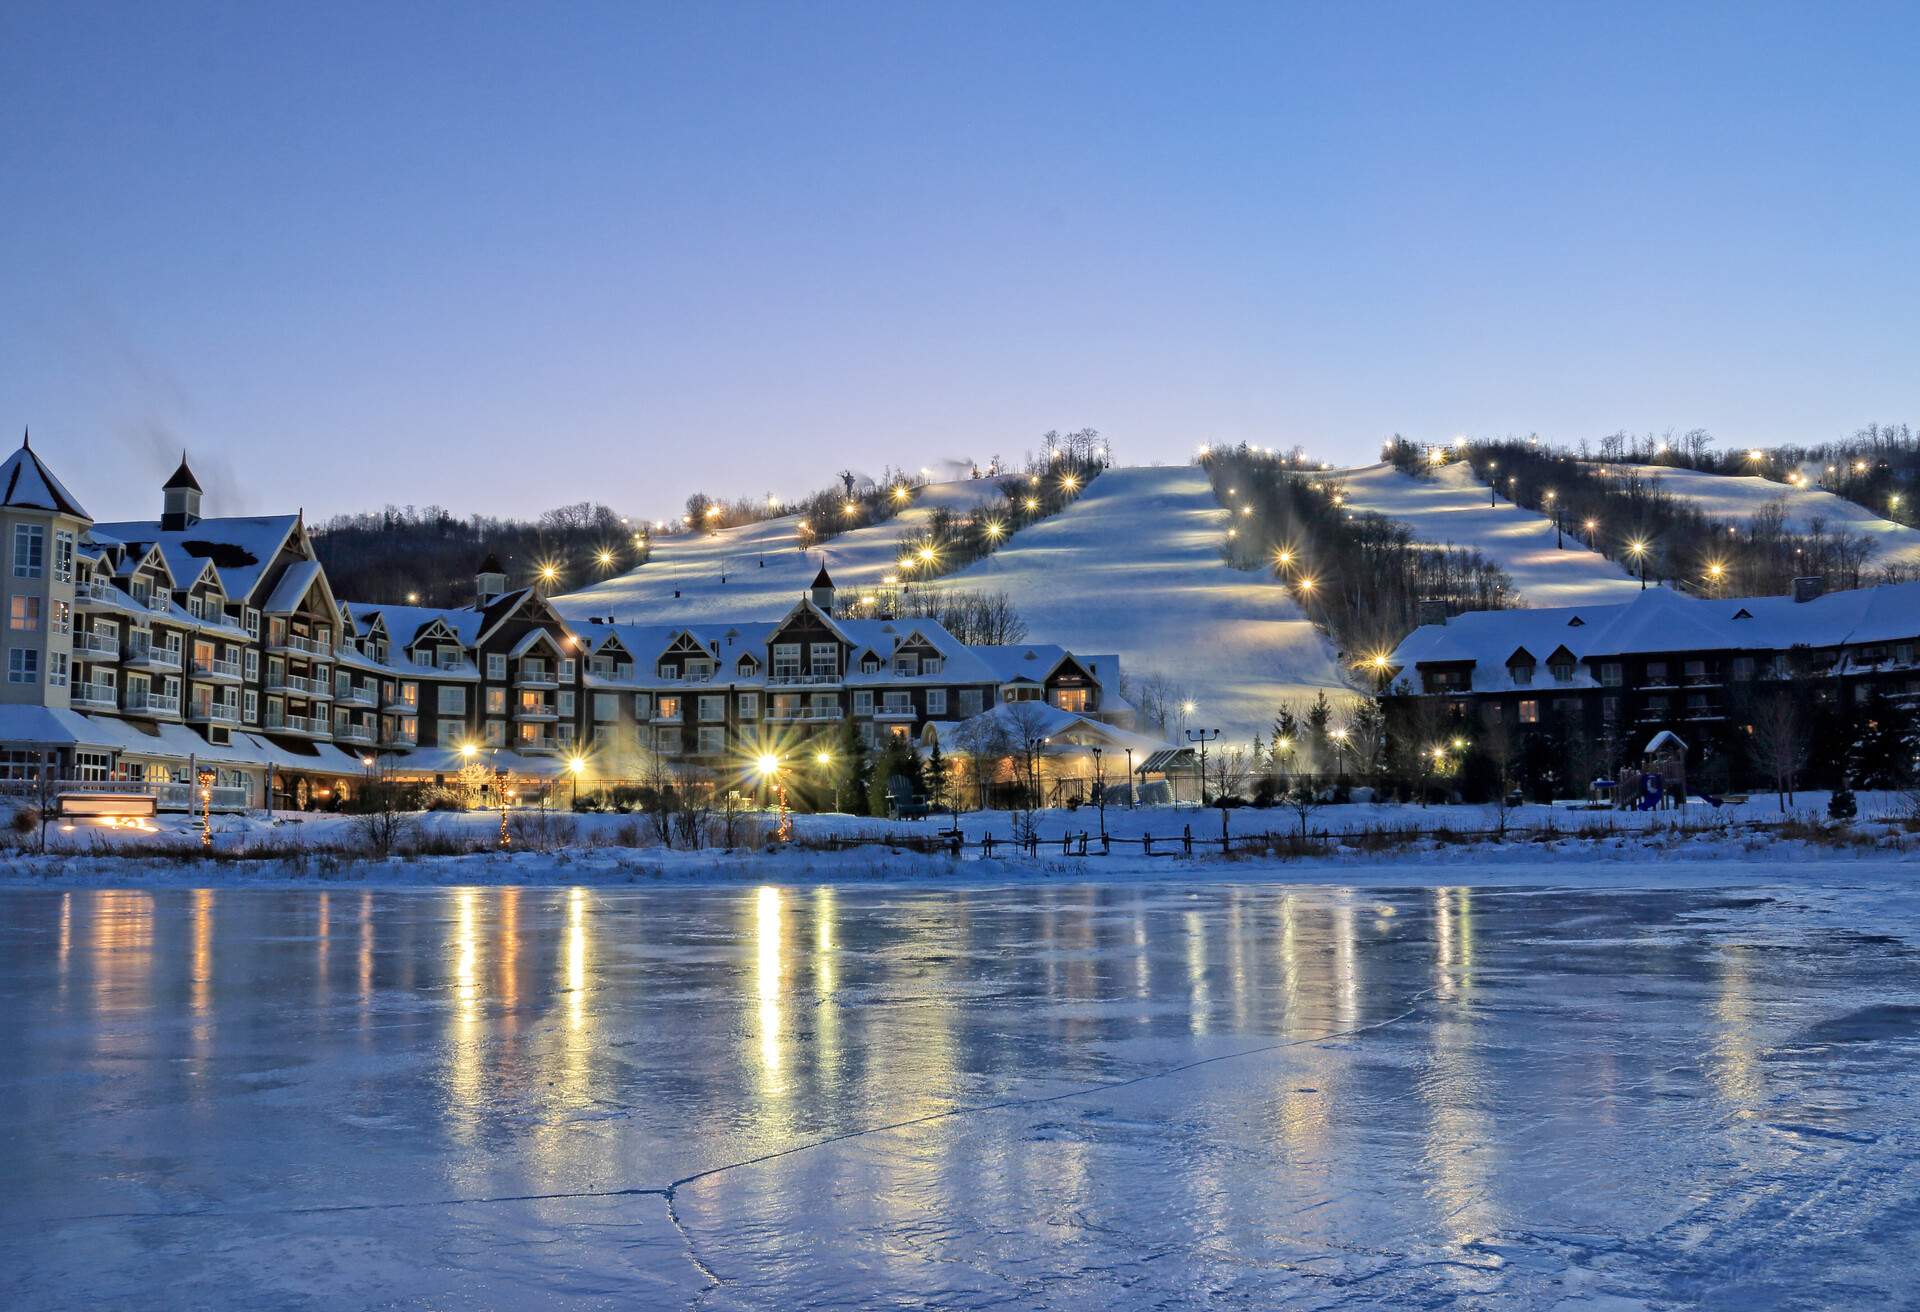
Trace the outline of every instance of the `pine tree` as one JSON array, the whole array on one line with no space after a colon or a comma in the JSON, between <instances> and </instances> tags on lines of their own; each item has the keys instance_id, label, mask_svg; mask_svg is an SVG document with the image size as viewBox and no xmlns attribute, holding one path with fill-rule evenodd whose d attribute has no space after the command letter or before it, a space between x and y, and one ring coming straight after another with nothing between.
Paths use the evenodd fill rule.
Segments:
<instances>
[{"instance_id":1,"label":"pine tree","mask_svg":"<svg viewBox=\"0 0 1920 1312\"><path fill-rule=\"evenodd\" d=\"M948 804L948 787L947 768L938 739L936 738L926 762L927 785L926 789L929 805L935 809L945 808Z\"/></svg>"},{"instance_id":2,"label":"pine tree","mask_svg":"<svg viewBox=\"0 0 1920 1312\"><path fill-rule=\"evenodd\" d=\"M842 721L839 744L836 754L838 771L837 784L841 802L849 813L855 815L871 815L868 803L871 762L867 747L860 737L855 723L851 719Z\"/></svg>"}]
</instances>

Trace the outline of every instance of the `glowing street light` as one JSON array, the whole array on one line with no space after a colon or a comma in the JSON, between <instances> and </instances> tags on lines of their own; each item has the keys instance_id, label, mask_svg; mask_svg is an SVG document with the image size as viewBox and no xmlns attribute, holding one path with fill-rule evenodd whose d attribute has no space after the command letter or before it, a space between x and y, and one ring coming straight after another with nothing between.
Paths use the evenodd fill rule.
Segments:
<instances>
[{"instance_id":1,"label":"glowing street light","mask_svg":"<svg viewBox=\"0 0 1920 1312\"><path fill-rule=\"evenodd\" d=\"M1004 527L998 520L987 520L983 526L983 531L990 540L998 540L1004 532Z\"/></svg>"},{"instance_id":2,"label":"glowing street light","mask_svg":"<svg viewBox=\"0 0 1920 1312\"><path fill-rule=\"evenodd\" d=\"M597 554L596 558L598 563L604 568L612 565L614 561L614 556L610 549L601 549Z\"/></svg>"},{"instance_id":3,"label":"glowing street light","mask_svg":"<svg viewBox=\"0 0 1920 1312\"><path fill-rule=\"evenodd\" d=\"M567 759L567 767L570 777L570 803L577 803L578 786L579 780L586 767L586 763L583 757L576 754Z\"/></svg>"},{"instance_id":4,"label":"glowing street light","mask_svg":"<svg viewBox=\"0 0 1920 1312\"><path fill-rule=\"evenodd\" d=\"M776 789L778 816L776 831L776 840L783 843L792 840L792 822L788 809L786 792L780 757L771 753L760 754L756 761L756 769L763 780L771 781Z\"/></svg>"},{"instance_id":5,"label":"glowing street light","mask_svg":"<svg viewBox=\"0 0 1920 1312\"><path fill-rule=\"evenodd\" d=\"M1627 545L1628 553L1638 562L1641 590L1645 590L1646 582L1645 562L1648 551L1648 544L1642 539L1632 539Z\"/></svg>"},{"instance_id":6,"label":"glowing street light","mask_svg":"<svg viewBox=\"0 0 1920 1312\"><path fill-rule=\"evenodd\" d=\"M1039 502L1037 498L1030 496L1025 499L1024 504L1025 508L1029 511L1036 511L1039 507Z\"/></svg>"}]
</instances>

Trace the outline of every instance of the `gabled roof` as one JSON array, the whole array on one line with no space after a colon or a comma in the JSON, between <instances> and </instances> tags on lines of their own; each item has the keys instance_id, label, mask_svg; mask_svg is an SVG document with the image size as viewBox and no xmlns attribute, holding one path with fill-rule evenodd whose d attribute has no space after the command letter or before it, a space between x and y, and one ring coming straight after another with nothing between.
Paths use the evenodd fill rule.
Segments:
<instances>
[{"instance_id":1,"label":"gabled roof","mask_svg":"<svg viewBox=\"0 0 1920 1312\"><path fill-rule=\"evenodd\" d=\"M489 551L477 567L476 573L497 574L504 575L505 571L494 552Z\"/></svg>"},{"instance_id":2,"label":"gabled roof","mask_svg":"<svg viewBox=\"0 0 1920 1312\"><path fill-rule=\"evenodd\" d=\"M311 590L317 585L328 606L335 610L339 609L332 595L323 570L317 561L303 560L292 563L282 575L262 609L267 614L289 614L296 610Z\"/></svg>"},{"instance_id":3,"label":"gabled roof","mask_svg":"<svg viewBox=\"0 0 1920 1312\"><path fill-rule=\"evenodd\" d=\"M96 524L96 531L134 546L157 545L172 559L210 560L218 572L227 598L247 604L258 604L255 595L267 571L289 539L301 528L299 514L252 517L203 518L184 530L161 530L157 521L131 521ZM197 573L197 564L188 572L176 568L174 574Z\"/></svg>"},{"instance_id":4,"label":"gabled roof","mask_svg":"<svg viewBox=\"0 0 1920 1312\"><path fill-rule=\"evenodd\" d=\"M0 505L48 510L84 519L92 518L31 449L29 440L23 437L23 445L0 465Z\"/></svg>"},{"instance_id":5,"label":"gabled roof","mask_svg":"<svg viewBox=\"0 0 1920 1312\"><path fill-rule=\"evenodd\" d=\"M830 588L834 586L826 568L823 564L811 584L811 588Z\"/></svg>"}]
</instances>

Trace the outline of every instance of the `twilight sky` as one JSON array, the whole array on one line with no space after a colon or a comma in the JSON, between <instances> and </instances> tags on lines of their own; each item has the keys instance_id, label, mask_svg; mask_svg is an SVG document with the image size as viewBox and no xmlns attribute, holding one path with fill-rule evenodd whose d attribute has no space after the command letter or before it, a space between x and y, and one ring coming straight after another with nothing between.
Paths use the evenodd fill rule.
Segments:
<instances>
[{"instance_id":1,"label":"twilight sky","mask_svg":"<svg viewBox=\"0 0 1920 1312\"><path fill-rule=\"evenodd\" d=\"M592 497L632 514L670 514L690 491L802 493L854 469L1024 452L1045 428L1099 427L1124 462L1182 461L1200 441L1302 442L1327 458L1367 458L1382 437L1535 432L1557 439L1703 425L1729 444L1832 437L1872 420L1920 420L1920 97L1913 92L1920 13L1913 5L865 4L130 4L12 0L0 12L0 432L23 426L98 517L157 512L157 486L187 443L216 513L375 508L386 500L507 514Z\"/></svg>"}]
</instances>

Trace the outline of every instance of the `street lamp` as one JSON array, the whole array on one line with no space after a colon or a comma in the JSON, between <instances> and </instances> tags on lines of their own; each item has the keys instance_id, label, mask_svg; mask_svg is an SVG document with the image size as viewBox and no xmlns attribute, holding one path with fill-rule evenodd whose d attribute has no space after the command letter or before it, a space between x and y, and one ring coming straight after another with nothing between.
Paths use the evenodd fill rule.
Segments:
<instances>
[{"instance_id":1,"label":"street lamp","mask_svg":"<svg viewBox=\"0 0 1920 1312\"><path fill-rule=\"evenodd\" d=\"M1105 793L1102 763L1103 747L1096 744L1089 747L1093 757L1095 770L1094 791L1094 798L1098 812L1101 839L1104 845L1107 839L1104 821Z\"/></svg>"},{"instance_id":2,"label":"street lamp","mask_svg":"<svg viewBox=\"0 0 1920 1312\"><path fill-rule=\"evenodd\" d=\"M577 809L577 796L579 779L585 768L585 759L577 754L569 758L567 764L570 777L571 788L570 795L570 804Z\"/></svg>"},{"instance_id":3,"label":"street lamp","mask_svg":"<svg viewBox=\"0 0 1920 1312\"><path fill-rule=\"evenodd\" d=\"M823 749L816 752L814 758L815 763L823 772L831 769L834 759L830 751ZM837 773L834 777L834 808L836 813L840 811L840 792L841 784Z\"/></svg>"},{"instance_id":4,"label":"street lamp","mask_svg":"<svg viewBox=\"0 0 1920 1312\"><path fill-rule=\"evenodd\" d=\"M757 758L756 767L763 780L771 780L776 790L778 813L776 840L783 843L792 840L792 823L788 809L786 789L782 772L782 763L777 755L766 753Z\"/></svg>"},{"instance_id":5,"label":"street lamp","mask_svg":"<svg viewBox=\"0 0 1920 1312\"><path fill-rule=\"evenodd\" d=\"M1200 746L1200 804L1205 805L1207 798L1206 791L1207 787L1206 758L1208 742L1219 737L1221 731L1217 728L1209 729L1186 729L1185 735L1189 743L1198 742ZM1187 705L1189 710L1193 707L1190 701Z\"/></svg>"},{"instance_id":6,"label":"street lamp","mask_svg":"<svg viewBox=\"0 0 1920 1312\"><path fill-rule=\"evenodd\" d=\"M1627 548L1629 553L1638 563L1641 590L1645 590L1646 584L1646 576L1645 561L1648 550L1648 545L1644 540L1638 539L1629 540Z\"/></svg>"}]
</instances>

